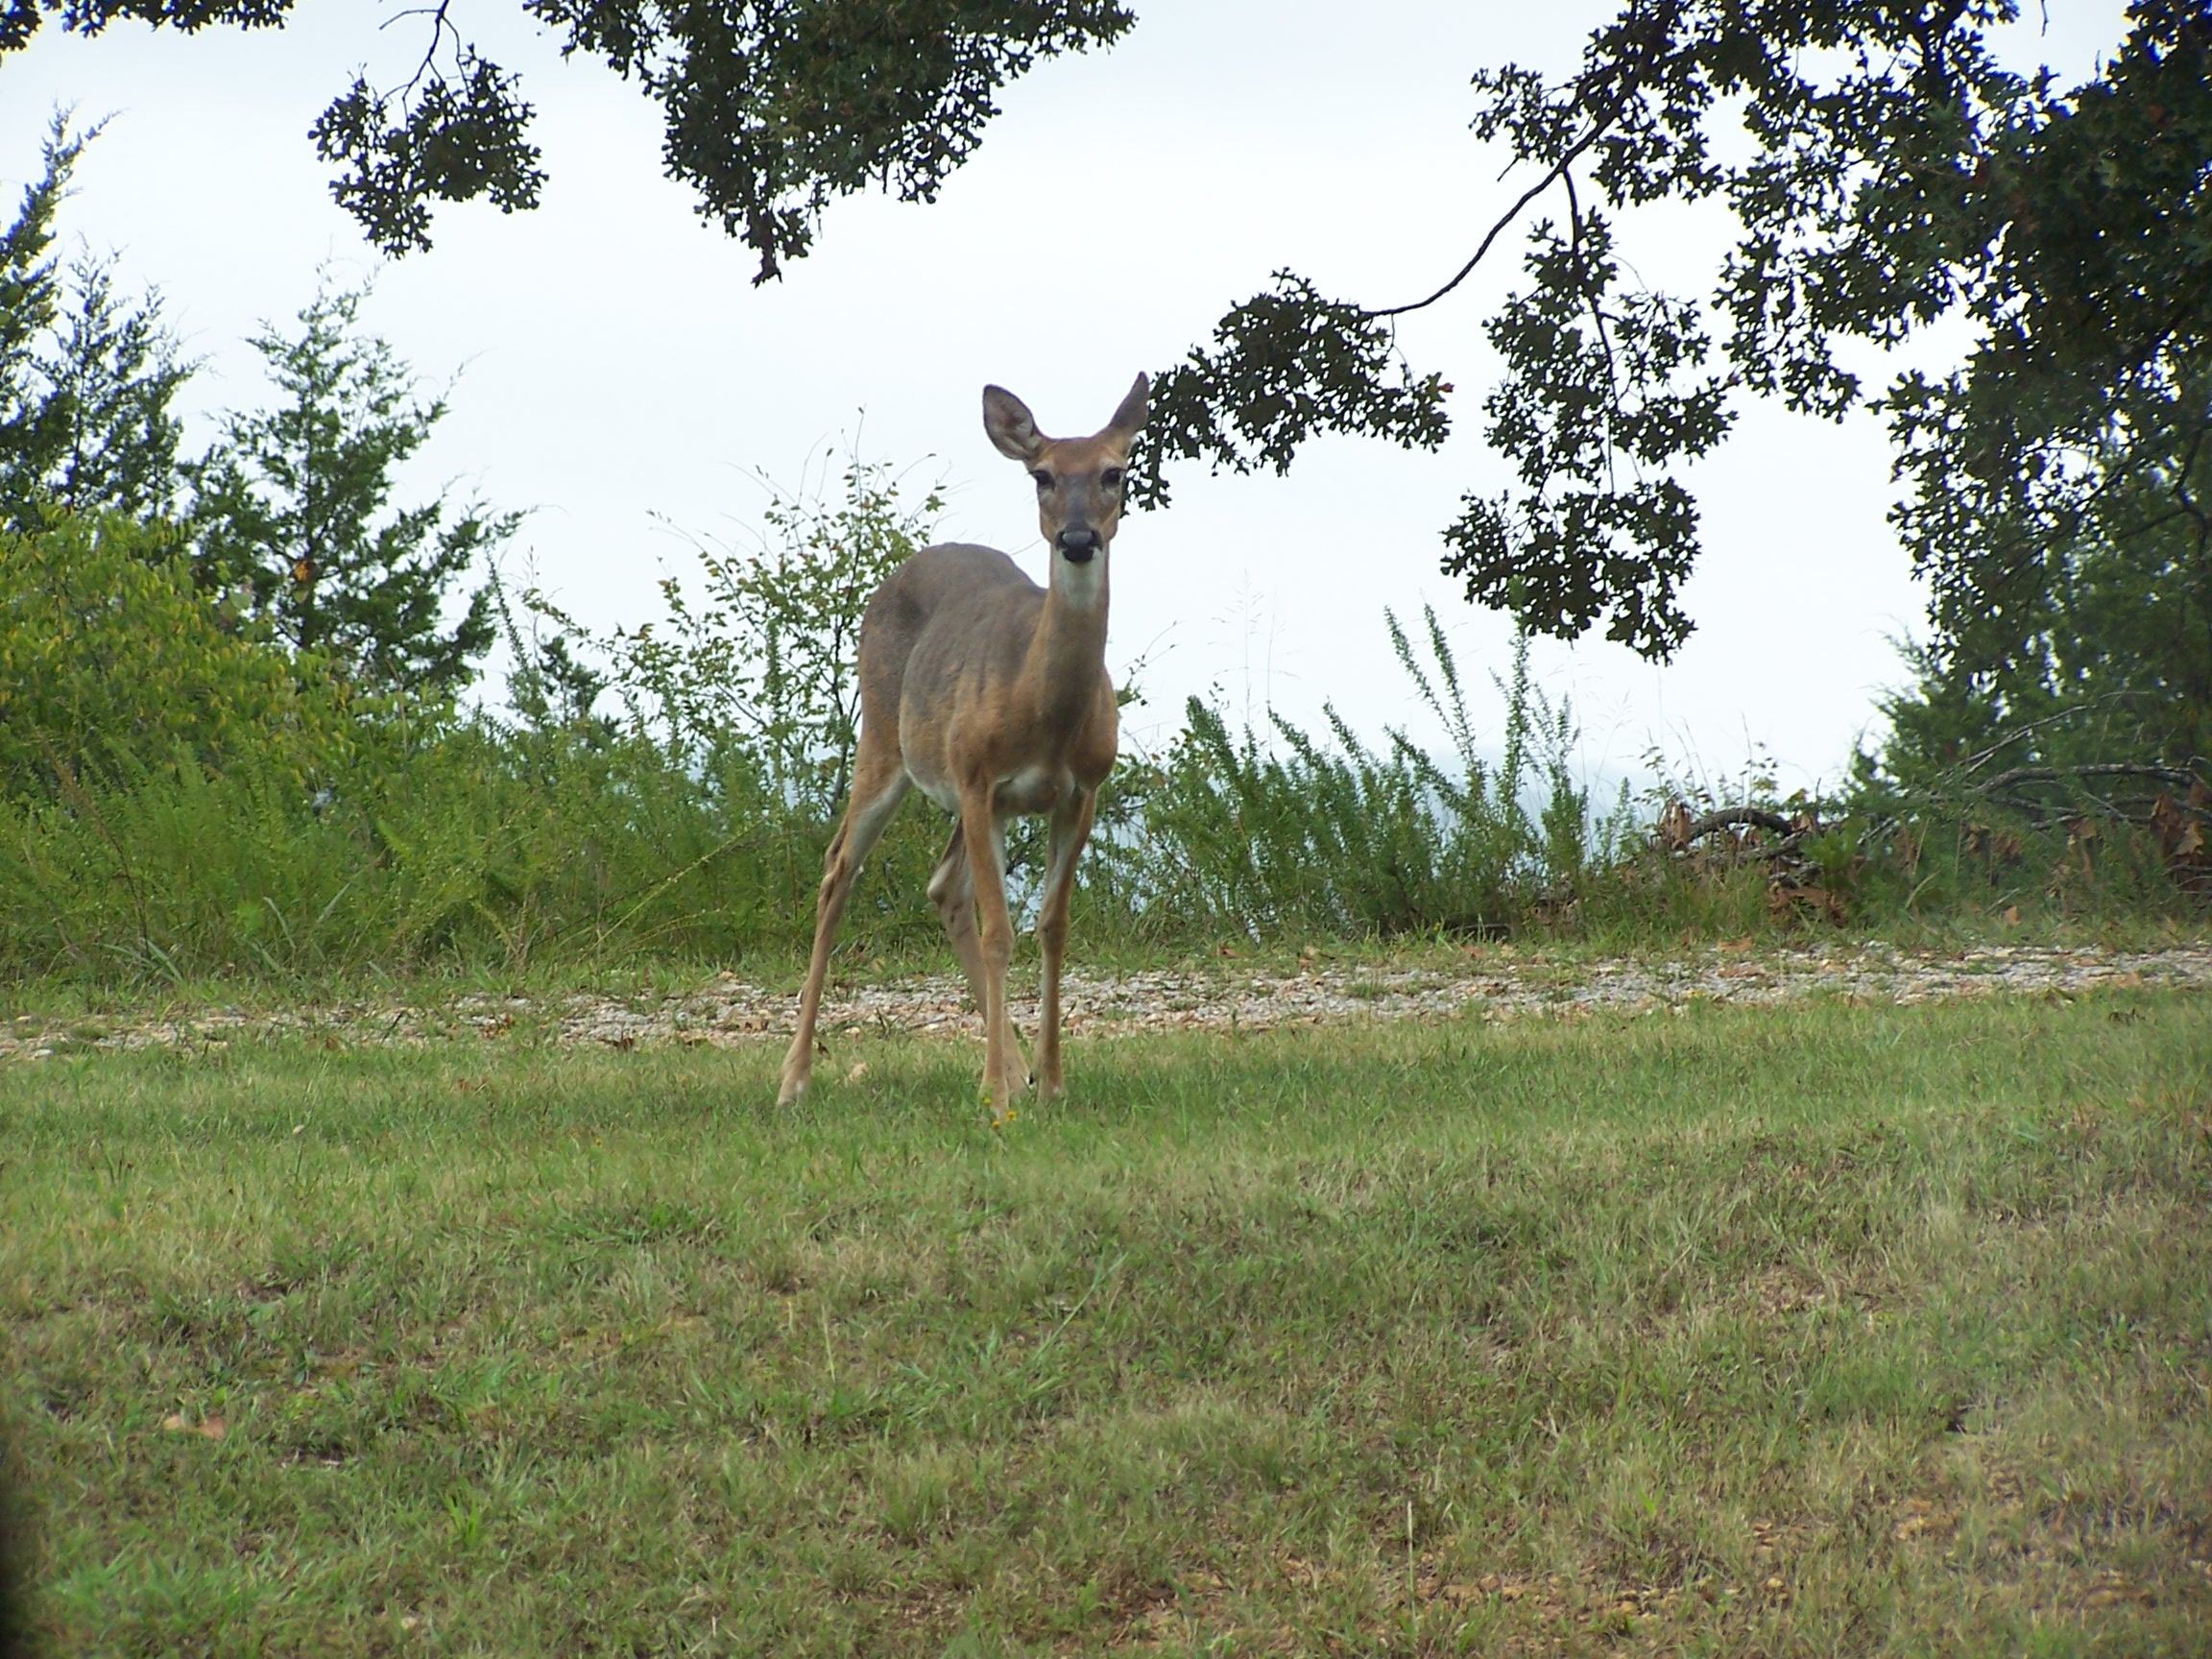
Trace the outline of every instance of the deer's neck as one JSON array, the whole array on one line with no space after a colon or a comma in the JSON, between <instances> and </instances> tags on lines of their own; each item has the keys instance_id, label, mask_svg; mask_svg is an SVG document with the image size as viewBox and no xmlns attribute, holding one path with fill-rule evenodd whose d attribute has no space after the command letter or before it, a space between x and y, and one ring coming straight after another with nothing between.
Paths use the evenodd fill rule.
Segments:
<instances>
[{"instance_id":1,"label":"deer's neck","mask_svg":"<svg viewBox=\"0 0 2212 1659\"><path fill-rule=\"evenodd\" d=\"M1104 552L1087 565L1073 565L1054 553L1049 588L1030 651L1027 673L1037 688L1040 715L1052 730L1068 730L1080 723L1095 706L1098 680L1103 671L1108 619L1108 557Z\"/></svg>"}]
</instances>

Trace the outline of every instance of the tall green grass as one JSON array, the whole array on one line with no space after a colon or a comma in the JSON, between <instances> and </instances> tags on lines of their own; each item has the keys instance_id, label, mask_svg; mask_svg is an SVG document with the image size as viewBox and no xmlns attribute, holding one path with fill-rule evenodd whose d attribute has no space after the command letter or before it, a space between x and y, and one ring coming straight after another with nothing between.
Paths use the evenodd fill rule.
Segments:
<instances>
[{"instance_id":1,"label":"tall green grass","mask_svg":"<svg viewBox=\"0 0 2212 1659\"><path fill-rule=\"evenodd\" d=\"M1503 758L1494 766L1482 755L1458 665L1433 610L1424 609L1426 661L1393 614L1384 620L1415 702L1443 726L1451 750L1438 757L1394 728L1380 750L1367 743L1330 707L1324 716L1332 745L1276 713L1269 733L1233 732L1217 708L1190 699L1184 731L1142 783L1128 856L1146 871L1143 898L1190 925L1256 936L1287 930L1359 935L1507 930L1544 900L1564 903L1596 862L1608 863L1627 826L1622 815L1596 822L1570 767L1575 734L1567 709L1552 710L1530 684L1526 639L1516 649L1509 680L1498 683L1503 713Z\"/></svg>"},{"instance_id":2,"label":"tall green grass","mask_svg":"<svg viewBox=\"0 0 2212 1659\"><path fill-rule=\"evenodd\" d=\"M18 972L163 979L237 973L311 978L431 966L516 971L551 962L604 963L655 953L704 960L801 945L827 833L759 794L742 769L702 780L636 739L590 747L533 741L478 725L460 725L410 755L333 774L310 791L282 768L252 756L212 766L188 754L78 775L65 792L0 803L0 960ZM922 924L924 851L910 834L885 849L886 883L874 920L877 932Z\"/></svg>"}]
</instances>

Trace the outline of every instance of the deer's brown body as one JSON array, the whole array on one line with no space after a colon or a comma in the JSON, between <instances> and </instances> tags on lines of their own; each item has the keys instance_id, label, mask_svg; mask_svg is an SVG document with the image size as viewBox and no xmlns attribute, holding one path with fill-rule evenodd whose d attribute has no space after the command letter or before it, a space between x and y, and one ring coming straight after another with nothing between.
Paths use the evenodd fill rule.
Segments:
<instances>
[{"instance_id":1,"label":"deer's brown body","mask_svg":"<svg viewBox=\"0 0 2212 1659\"><path fill-rule=\"evenodd\" d=\"M1047 1095L1061 1089L1059 992L1075 863L1092 827L1097 790L1116 759L1118 724L1113 688L1105 669L1111 541L1120 515L1122 471L1145 416L1146 383L1142 375L1106 428L1090 439L1046 440L1020 400L995 386L984 391L985 426L1000 451L1030 468L1051 566L1049 586L1041 589L1002 552L954 543L922 550L890 576L866 609L859 648L862 716L849 807L826 858L812 955L793 1043L783 1065L780 1100L795 1100L808 1085L820 998L833 935L857 871L909 789L915 786L955 818L955 830L929 886L985 1023L984 1094L998 1121L1010 1116L1011 1076L1021 1058L1004 995L1013 934L1004 887L1004 822L1015 814L1047 815L1050 848L1037 927L1044 957L1035 1080Z\"/></svg>"}]
</instances>

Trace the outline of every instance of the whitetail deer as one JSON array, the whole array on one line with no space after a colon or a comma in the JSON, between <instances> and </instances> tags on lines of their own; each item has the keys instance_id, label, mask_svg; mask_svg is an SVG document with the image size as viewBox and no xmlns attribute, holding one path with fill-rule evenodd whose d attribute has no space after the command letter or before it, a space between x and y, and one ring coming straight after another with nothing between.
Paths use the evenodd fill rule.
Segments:
<instances>
[{"instance_id":1,"label":"whitetail deer","mask_svg":"<svg viewBox=\"0 0 2212 1659\"><path fill-rule=\"evenodd\" d=\"M865 610L857 661L863 713L847 811L826 855L812 952L795 1034L782 1069L779 1103L796 1100L810 1082L817 1015L834 932L858 870L911 786L955 817L955 830L927 887L961 963L987 1036L982 1094L998 1125L1012 1118L1010 1074L1021 1059L1005 996L1013 931L1004 884L1004 822L1015 813L1049 816L1049 849L1037 926L1044 962L1033 1082L1047 1098L1061 1092L1060 985L1074 869L1093 824L1097 790L1117 757L1118 709L1104 661L1108 618L1109 549L1120 517L1129 450L1146 420L1148 382L1141 373L1104 430L1087 439L1046 439L1021 399L994 385L983 390L984 427L998 451L1023 464L1034 480L1050 567L1048 588L1040 589L1001 551L953 543L922 549L886 579Z\"/></svg>"}]
</instances>

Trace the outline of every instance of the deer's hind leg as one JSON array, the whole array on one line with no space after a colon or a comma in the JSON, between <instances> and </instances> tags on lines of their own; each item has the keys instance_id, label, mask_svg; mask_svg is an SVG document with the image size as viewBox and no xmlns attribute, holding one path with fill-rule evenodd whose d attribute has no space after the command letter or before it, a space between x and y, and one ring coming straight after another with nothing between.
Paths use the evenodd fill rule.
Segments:
<instances>
[{"instance_id":1,"label":"deer's hind leg","mask_svg":"<svg viewBox=\"0 0 2212 1659\"><path fill-rule=\"evenodd\" d=\"M1004 882L1003 829L998 819L991 782L965 785L960 794L961 830L974 890L974 906L982 973L982 1011L986 1039L986 1061L981 1092L998 1126L1013 1118L1011 1081L1021 1058L1009 1012L1006 978L1012 951L1012 926Z\"/></svg>"},{"instance_id":2,"label":"deer's hind leg","mask_svg":"<svg viewBox=\"0 0 2212 1659\"><path fill-rule=\"evenodd\" d=\"M973 876L968 864L962 827L956 823L947 847L927 884L927 892L939 912L978 1012L984 1007L984 970L975 918Z\"/></svg>"},{"instance_id":3,"label":"deer's hind leg","mask_svg":"<svg viewBox=\"0 0 2212 1659\"><path fill-rule=\"evenodd\" d=\"M946 850L929 881L927 892L939 910L946 931L958 958L979 1016L989 1022L989 977L978 928L974 874L968 855L964 824L956 823ZM1000 1008L1002 1023L1000 1038L1018 1070L1021 1065L1021 1048L1001 994Z\"/></svg>"},{"instance_id":4,"label":"deer's hind leg","mask_svg":"<svg viewBox=\"0 0 2212 1659\"><path fill-rule=\"evenodd\" d=\"M1092 830L1096 803L1095 791L1077 791L1064 800L1051 815L1047 865L1037 926L1043 960L1035 1079L1041 1094L1048 1099L1063 1093L1060 990L1075 867Z\"/></svg>"},{"instance_id":5,"label":"deer's hind leg","mask_svg":"<svg viewBox=\"0 0 2212 1659\"><path fill-rule=\"evenodd\" d=\"M869 749L864 731L845 816L828 851L818 900L815 936L794 1038L783 1064L778 1104L788 1105L805 1094L810 1080L816 1023L828 964L835 931L858 871L904 797L911 782L896 748Z\"/></svg>"}]
</instances>

